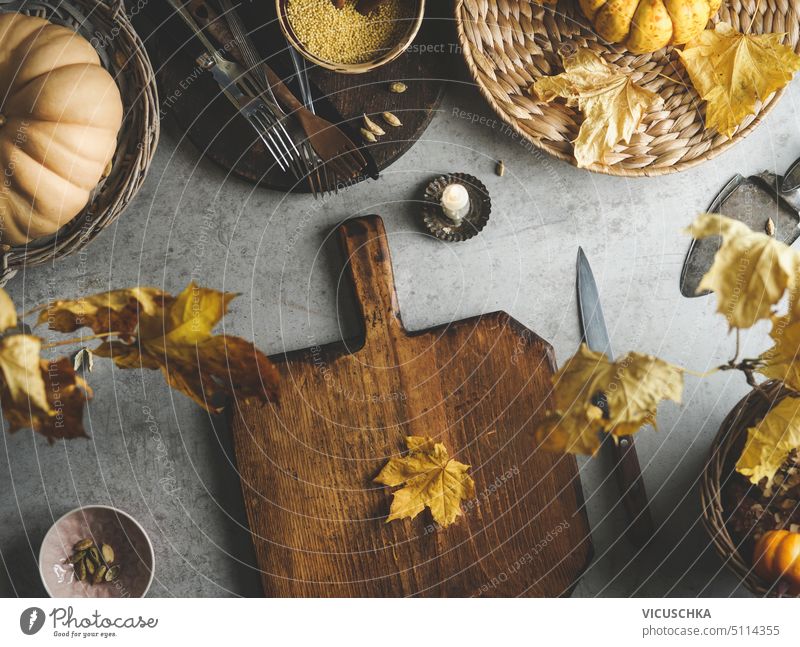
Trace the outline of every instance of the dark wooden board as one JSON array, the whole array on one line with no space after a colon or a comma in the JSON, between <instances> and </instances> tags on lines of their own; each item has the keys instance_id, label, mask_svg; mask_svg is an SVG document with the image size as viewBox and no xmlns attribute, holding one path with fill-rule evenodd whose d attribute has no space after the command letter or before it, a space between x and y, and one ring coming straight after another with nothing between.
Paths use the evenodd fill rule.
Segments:
<instances>
[{"instance_id":1,"label":"dark wooden board","mask_svg":"<svg viewBox=\"0 0 800 647\"><path fill-rule=\"evenodd\" d=\"M460 55L447 44L453 42L452 21L439 18L445 3L429 3L436 6L430 9L412 49L391 63L369 73L357 75L338 74L315 66L310 67L309 74L318 113L337 125L344 125L354 142L362 143L359 131L362 113L374 114L389 110L404 123L400 128L385 128L387 135L368 147L379 170L383 170L408 150L424 132L441 100L450 61ZM162 113L171 115L191 142L206 156L238 176L269 188L304 192L308 190L305 183L297 184L291 176L280 171L249 125L236 114L209 74L197 72L195 60L202 48L181 21L170 13L165 3L150 3L145 9L147 16L136 25L138 29L146 31L145 41L155 67L161 97ZM268 62L289 84L290 88L299 96L286 44L276 22L273 2L253 3L249 11L243 6L248 30ZM388 92L388 83L395 80L404 80L409 88L404 94L396 94Z\"/></svg>"},{"instance_id":2,"label":"dark wooden board","mask_svg":"<svg viewBox=\"0 0 800 647\"><path fill-rule=\"evenodd\" d=\"M547 408L554 362L550 345L502 311L410 334L403 328L394 286L389 249L381 218L373 216L348 220L338 230L365 330L363 343L319 346L274 357L282 377L279 404L234 406L231 426L249 521L266 596L556 596L568 594L591 559L592 551L576 462L572 456L547 453L537 448L531 423ZM391 497L389 490L372 482L389 457L402 453L406 435L429 435L444 443L454 457L470 466L478 497L463 506L465 514L447 529L435 528L428 509L414 519L386 523Z\"/></svg>"}]
</instances>

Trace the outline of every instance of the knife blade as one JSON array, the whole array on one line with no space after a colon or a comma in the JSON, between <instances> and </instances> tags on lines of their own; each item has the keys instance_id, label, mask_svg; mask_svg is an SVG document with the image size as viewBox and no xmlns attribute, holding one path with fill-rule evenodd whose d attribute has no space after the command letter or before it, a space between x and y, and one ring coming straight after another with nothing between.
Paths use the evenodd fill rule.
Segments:
<instances>
[{"instance_id":1,"label":"knife blade","mask_svg":"<svg viewBox=\"0 0 800 647\"><path fill-rule=\"evenodd\" d=\"M617 438L608 433L602 445L608 447L614 461L613 470L628 521L626 535L633 544L640 547L646 544L655 532L646 491L634 442L632 436ZM589 263L583 249L579 247L577 258L577 295L582 337L591 350L604 353L609 360L613 359L611 344L602 310L598 289Z\"/></svg>"}]
</instances>

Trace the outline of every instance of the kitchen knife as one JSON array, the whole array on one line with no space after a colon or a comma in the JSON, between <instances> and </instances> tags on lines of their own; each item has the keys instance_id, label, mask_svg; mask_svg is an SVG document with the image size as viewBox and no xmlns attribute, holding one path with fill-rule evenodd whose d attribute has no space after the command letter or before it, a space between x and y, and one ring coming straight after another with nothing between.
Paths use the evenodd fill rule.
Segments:
<instances>
[{"instance_id":1,"label":"kitchen knife","mask_svg":"<svg viewBox=\"0 0 800 647\"><path fill-rule=\"evenodd\" d=\"M610 446L614 462L614 472L628 520L626 535L631 542L638 547L645 545L654 534L654 527L649 508L649 504L632 435L616 438L607 433L603 446ZM596 284L591 268L582 248L579 247L577 261L577 284L578 306L583 340L592 351L604 353L611 361L612 351L605 321L603 315Z\"/></svg>"}]
</instances>

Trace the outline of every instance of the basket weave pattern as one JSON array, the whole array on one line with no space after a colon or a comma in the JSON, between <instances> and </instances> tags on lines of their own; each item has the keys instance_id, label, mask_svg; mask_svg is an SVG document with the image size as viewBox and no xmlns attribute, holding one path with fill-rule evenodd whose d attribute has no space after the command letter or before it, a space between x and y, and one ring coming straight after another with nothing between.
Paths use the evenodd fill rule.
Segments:
<instances>
[{"instance_id":1,"label":"basket weave pattern","mask_svg":"<svg viewBox=\"0 0 800 647\"><path fill-rule=\"evenodd\" d=\"M674 49L668 47L651 54L635 55L600 40L573 0L561 0L556 7L545 7L528 0L457 0L455 9L459 38L467 64L482 93L495 111L523 137L546 152L575 164L571 143L577 136L581 121L580 112L559 102L544 105L532 97L528 89L536 79L562 72L560 56L584 47L591 48L609 63L629 72L635 82L659 94L664 100L664 108L647 114L641 131L635 134L629 145L621 144L606 156L606 163L592 165L591 170L622 176L659 175L686 169L719 154L749 133L775 104L781 93L776 93L756 108L756 113L743 121L731 139L703 128L704 110ZM725 0L715 20L730 22L734 28L756 34L775 32L787 33L784 42L800 53L800 0Z\"/></svg>"},{"instance_id":2,"label":"basket weave pattern","mask_svg":"<svg viewBox=\"0 0 800 647\"><path fill-rule=\"evenodd\" d=\"M785 397L791 394L780 382L770 381L753 390L734 407L722 423L719 431L711 446L710 455L703 472L700 487L700 494L702 509L702 520L715 548L727 567L739 577L744 585L753 593L762 597L778 597L777 586L764 581L753 572L749 555L745 554L742 544L733 537L729 529L723 502L723 491L731 478L746 439L747 430L764 417L768 411Z\"/></svg>"},{"instance_id":3,"label":"basket weave pattern","mask_svg":"<svg viewBox=\"0 0 800 647\"><path fill-rule=\"evenodd\" d=\"M153 70L143 44L131 24L121 0L19 0L0 4L0 11L16 11L44 18L76 30L94 45L104 66L114 78L120 90L124 109L124 117L110 174L102 180L83 211L54 235L19 247L4 247L0 256L0 285L4 285L21 267L49 262L81 249L122 213L142 185L157 145L159 134L158 98Z\"/></svg>"}]
</instances>

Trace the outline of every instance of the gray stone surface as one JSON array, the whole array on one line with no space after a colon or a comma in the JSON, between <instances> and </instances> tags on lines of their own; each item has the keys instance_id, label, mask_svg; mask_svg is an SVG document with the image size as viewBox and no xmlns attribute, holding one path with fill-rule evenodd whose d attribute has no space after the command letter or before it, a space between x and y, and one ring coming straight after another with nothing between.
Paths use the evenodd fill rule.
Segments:
<instances>
[{"instance_id":1,"label":"gray stone surface","mask_svg":"<svg viewBox=\"0 0 800 647\"><path fill-rule=\"evenodd\" d=\"M329 234L336 223L355 214L379 213L388 229L404 321L413 329L502 308L552 342L560 362L573 353L579 340L574 289L575 254L579 244L587 251L601 290L613 345L618 354L635 348L702 371L729 358L734 345L710 298L688 300L679 296L678 277L688 240L681 231L734 172L781 171L800 153L800 81L793 84L779 105L751 136L723 155L687 172L655 179L624 179L593 174L547 157L506 134L473 87L455 83L423 139L377 181L357 186L324 202L252 188L209 163L168 124L146 185L124 217L95 240L85 255L74 256L53 267L37 267L14 279L8 289L23 311L53 296L68 297L136 284L157 285L176 292L190 280L242 293L225 324L226 331L254 338L267 353L302 347L357 332L346 302L337 304L339 259ZM131 512L149 531L156 549L155 596L257 595L259 588L226 426L166 387L159 373L118 370L98 359L90 380L96 395L85 414L92 438L51 445L27 431L0 435L3 459L0 463L0 594L42 595L36 565L39 542L54 518L76 506L100 501ZM745 596L711 549L699 522L697 479L710 443L724 414L748 389L739 375L719 374L702 381L689 377L683 406L663 406L659 418L660 431L645 431L637 440L659 533L652 546L638 555L623 538L624 519L614 507L616 492L602 459L580 461L583 485L594 536L597 557L575 592L583 596ZM416 219L420 189L432 174L462 170L483 178L493 197L492 221L480 236L464 244L445 245L422 235ZM767 343L763 327L743 335L745 349L754 354ZM484 114L490 123L482 125L454 116L457 109ZM506 160L505 178L493 174L495 159Z\"/></svg>"}]
</instances>

